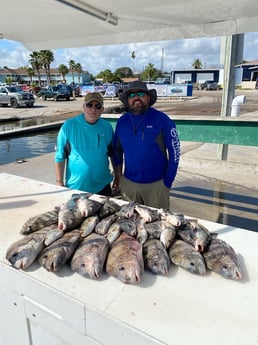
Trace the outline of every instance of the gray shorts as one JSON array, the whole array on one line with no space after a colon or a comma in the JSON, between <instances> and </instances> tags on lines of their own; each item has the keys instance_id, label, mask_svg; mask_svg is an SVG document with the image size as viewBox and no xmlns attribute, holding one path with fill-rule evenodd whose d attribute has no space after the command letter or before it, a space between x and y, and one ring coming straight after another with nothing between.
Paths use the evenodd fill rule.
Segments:
<instances>
[{"instance_id":1,"label":"gray shorts","mask_svg":"<svg viewBox=\"0 0 258 345\"><path fill-rule=\"evenodd\" d=\"M136 201L142 204L157 208L163 208L169 210L170 208L170 200L169 195L170 189L165 186L163 180L156 181L151 183L144 183L146 184L136 183L131 181L122 176L120 181L121 191L121 195L124 200L131 201Z\"/></svg>"}]
</instances>

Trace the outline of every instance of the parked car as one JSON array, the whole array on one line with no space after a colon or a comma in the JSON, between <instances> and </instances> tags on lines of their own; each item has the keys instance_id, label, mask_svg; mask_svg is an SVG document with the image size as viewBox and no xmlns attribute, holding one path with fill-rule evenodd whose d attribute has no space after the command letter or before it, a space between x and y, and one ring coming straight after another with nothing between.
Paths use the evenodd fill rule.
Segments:
<instances>
[{"instance_id":1,"label":"parked car","mask_svg":"<svg viewBox=\"0 0 258 345\"><path fill-rule=\"evenodd\" d=\"M82 96L81 91L81 84L78 84L72 83L68 86L70 89L70 93L71 91L70 95L71 97L75 96L76 97L80 97Z\"/></svg>"},{"instance_id":2,"label":"parked car","mask_svg":"<svg viewBox=\"0 0 258 345\"><path fill-rule=\"evenodd\" d=\"M38 96L43 98L42 99L43 101L47 100L48 98L53 99L56 101L61 100L70 100L71 90L71 89L69 86L65 85L61 84L63 85L53 86L48 86L47 88L43 89L43 88L39 91Z\"/></svg>"},{"instance_id":3,"label":"parked car","mask_svg":"<svg viewBox=\"0 0 258 345\"><path fill-rule=\"evenodd\" d=\"M38 96L39 91L40 93L41 87L39 86L32 86L34 87L30 87L29 90L31 92L36 96Z\"/></svg>"},{"instance_id":4,"label":"parked car","mask_svg":"<svg viewBox=\"0 0 258 345\"><path fill-rule=\"evenodd\" d=\"M202 82L198 88L197 86L197 89L206 90L217 90L218 88L218 83L212 80L206 80L203 84Z\"/></svg>"},{"instance_id":5,"label":"parked car","mask_svg":"<svg viewBox=\"0 0 258 345\"><path fill-rule=\"evenodd\" d=\"M4 86L0 87L0 103L1 105L7 107L9 104L12 108L16 108L20 106L32 107L34 104L35 100L33 94L29 92L22 91L22 89L18 87L14 86Z\"/></svg>"}]
</instances>

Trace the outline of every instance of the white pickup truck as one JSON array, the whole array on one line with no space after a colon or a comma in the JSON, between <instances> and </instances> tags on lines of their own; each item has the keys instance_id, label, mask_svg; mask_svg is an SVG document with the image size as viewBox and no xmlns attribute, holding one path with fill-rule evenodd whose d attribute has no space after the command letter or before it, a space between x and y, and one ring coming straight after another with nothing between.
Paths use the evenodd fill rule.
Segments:
<instances>
[{"instance_id":1,"label":"white pickup truck","mask_svg":"<svg viewBox=\"0 0 258 345\"><path fill-rule=\"evenodd\" d=\"M33 107L35 100L33 94L30 92L26 92L15 86L0 86L0 105L7 107L9 105L14 108L21 106Z\"/></svg>"}]
</instances>

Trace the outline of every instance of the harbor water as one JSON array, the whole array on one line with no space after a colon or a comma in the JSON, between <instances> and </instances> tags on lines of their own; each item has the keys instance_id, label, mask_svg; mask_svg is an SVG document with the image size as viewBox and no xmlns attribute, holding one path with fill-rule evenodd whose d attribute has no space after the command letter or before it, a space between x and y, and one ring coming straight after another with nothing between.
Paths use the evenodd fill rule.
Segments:
<instances>
[{"instance_id":1,"label":"harbor water","mask_svg":"<svg viewBox=\"0 0 258 345\"><path fill-rule=\"evenodd\" d=\"M57 129L52 131L48 131L32 135L1 140L0 141L0 165L15 162L18 160L22 159L26 160L38 156L43 155L47 153L54 152L56 143Z\"/></svg>"}]
</instances>

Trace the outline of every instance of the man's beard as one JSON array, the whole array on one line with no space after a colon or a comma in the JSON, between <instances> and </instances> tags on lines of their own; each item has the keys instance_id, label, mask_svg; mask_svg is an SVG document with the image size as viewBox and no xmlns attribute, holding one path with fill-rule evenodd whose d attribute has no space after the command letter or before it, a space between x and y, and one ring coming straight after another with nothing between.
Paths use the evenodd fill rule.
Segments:
<instances>
[{"instance_id":1,"label":"man's beard","mask_svg":"<svg viewBox=\"0 0 258 345\"><path fill-rule=\"evenodd\" d=\"M136 101L138 102L134 102L132 106L128 106L129 110L132 114L137 115L144 113L148 108L148 106L144 104L142 103L144 102L142 102Z\"/></svg>"}]
</instances>

